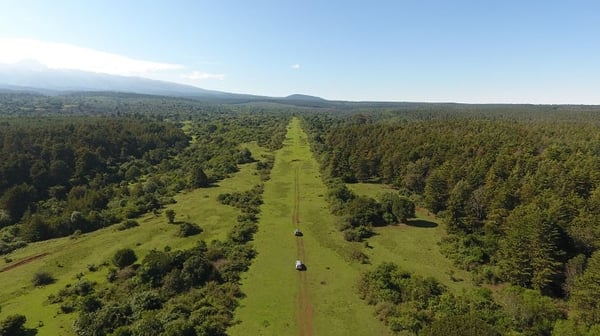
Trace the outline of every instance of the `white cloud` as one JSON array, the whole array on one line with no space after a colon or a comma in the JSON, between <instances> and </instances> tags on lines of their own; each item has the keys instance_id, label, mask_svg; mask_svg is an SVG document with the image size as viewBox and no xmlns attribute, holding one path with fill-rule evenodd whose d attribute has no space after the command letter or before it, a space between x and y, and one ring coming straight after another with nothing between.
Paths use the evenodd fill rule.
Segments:
<instances>
[{"instance_id":1,"label":"white cloud","mask_svg":"<svg viewBox=\"0 0 600 336\"><path fill-rule=\"evenodd\" d=\"M25 60L34 60L49 68L60 69L71 69L116 75L135 76L143 76L152 73L173 70L180 70L185 67L178 64L162 63L135 59L120 55L103 52L62 43L54 43L28 39L0 38L0 63L16 63Z\"/></svg>"},{"instance_id":2,"label":"white cloud","mask_svg":"<svg viewBox=\"0 0 600 336\"><path fill-rule=\"evenodd\" d=\"M224 80L225 78L225 74L214 74L197 71L193 71L193 72L187 74L183 74L179 77L186 79L194 81L205 80Z\"/></svg>"},{"instance_id":3,"label":"white cloud","mask_svg":"<svg viewBox=\"0 0 600 336\"><path fill-rule=\"evenodd\" d=\"M299 69L301 67L300 64L294 64L290 66L292 67L290 68L295 69Z\"/></svg>"}]
</instances>

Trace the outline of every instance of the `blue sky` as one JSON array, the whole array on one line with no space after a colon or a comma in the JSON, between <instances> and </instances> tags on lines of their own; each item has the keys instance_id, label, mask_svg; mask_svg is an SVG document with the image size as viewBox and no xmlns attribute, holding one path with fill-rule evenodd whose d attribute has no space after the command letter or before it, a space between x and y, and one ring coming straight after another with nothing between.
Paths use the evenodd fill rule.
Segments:
<instances>
[{"instance_id":1,"label":"blue sky","mask_svg":"<svg viewBox=\"0 0 600 336\"><path fill-rule=\"evenodd\" d=\"M479 102L496 103L571 103L600 104L600 1L510 0L449 1L411 0L385 1L260 1L173 1L111 0L65 1L3 0L0 4L0 62L12 62L20 58L33 58L52 67L70 67L93 71L142 76L185 83L208 89L275 96L303 93L331 99L360 100Z\"/></svg>"}]
</instances>

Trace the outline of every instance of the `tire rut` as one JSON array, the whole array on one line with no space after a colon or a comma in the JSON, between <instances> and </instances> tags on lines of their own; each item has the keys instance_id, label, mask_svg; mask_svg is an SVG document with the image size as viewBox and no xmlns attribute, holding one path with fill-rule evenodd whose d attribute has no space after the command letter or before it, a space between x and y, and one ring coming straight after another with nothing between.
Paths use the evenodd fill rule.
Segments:
<instances>
[{"instance_id":1,"label":"tire rut","mask_svg":"<svg viewBox=\"0 0 600 336\"><path fill-rule=\"evenodd\" d=\"M299 297L298 301L299 309L298 308L300 327L300 335L305 336L312 336L312 310L310 302L307 273L306 274L306 266L305 269L298 272L299 276ZM295 228L300 228L300 219L299 215L300 199L299 172L299 168L297 165L294 170L294 208L292 216L292 221ZM296 237L297 257L304 263L306 263L306 254L302 236Z\"/></svg>"}]
</instances>

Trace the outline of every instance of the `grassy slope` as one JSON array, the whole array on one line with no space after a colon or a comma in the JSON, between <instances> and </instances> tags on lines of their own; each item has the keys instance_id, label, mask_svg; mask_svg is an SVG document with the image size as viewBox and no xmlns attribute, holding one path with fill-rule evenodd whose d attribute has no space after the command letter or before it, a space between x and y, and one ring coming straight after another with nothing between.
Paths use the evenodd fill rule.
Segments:
<instances>
[{"instance_id":1,"label":"grassy slope","mask_svg":"<svg viewBox=\"0 0 600 336\"><path fill-rule=\"evenodd\" d=\"M439 250L438 243L446 233L442 223L423 209L417 209L418 218L409 225L402 224L375 229L376 235L368 239L369 244L372 248L365 250L374 266L384 261L390 261L394 262L406 270L424 276L433 276L452 289L457 290L474 287L469 273L454 266L451 261L442 255ZM380 194L386 192L394 192L394 190L384 185L376 184L360 183L356 184L349 184L348 187L357 194L368 196L378 199ZM456 279L462 279L462 281L452 281L450 274Z\"/></svg>"},{"instance_id":2,"label":"grassy slope","mask_svg":"<svg viewBox=\"0 0 600 336\"><path fill-rule=\"evenodd\" d=\"M299 176L300 200L299 212L300 226L304 233L303 240L306 257L304 261L307 266L306 277L312 313L312 334L317 335L386 335L385 327L372 316L373 310L358 298L354 287L363 266L350 263L345 258L350 246L335 228L335 218L330 214L325 200L326 188L319 176L318 165L311 153L305 134L300 127L299 120L293 119L289 129L284 148L278 151L271 179L265 184L264 201L259 228L254 241L258 254L249 272L244 276L242 290L248 295L242 301L236 317L241 322L230 329L230 335L292 335L300 333L299 316L299 292L301 275L292 267L297 256L296 238L292 234L294 227L292 220L294 204L294 170L300 165Z\"/></svg>"},{"instance_id":3,"label":"grassy slope","mask_svg":"<svg viewBox=\"0 0 600 336\"><path fill-rule=\"evenodd\" d=\"M32 244L7 256L15 263L25 258L43 253L50 253L47 256L5 272L0 272L0 320L7 315L19 313L26 315L29 327L37 327L40 320L45 325L39 329L39 335L74 335L71 327L75 314L58 314L59 306L46 304L46 300L49 294L55 294L68 283L75 284L77 273L83 273L85 279L101 282L105 281L108 268L104 267L93 273L87 270L87 264L99 265L110 260L116 250L125 247L134 248L140 261L151 248L162 249L167 245L174 249L181 249L194 246L198 240L224 239L240 212L235 208L218 203L216 199L220 193L246 190L260 182L255 169L255 164L248 164L241 167L240 171L229 178L219 182L217 187L193 190L176 196L177 203L167 206L176 211L176 220L190 221L198 224L205 230L201 235L184 238L176 238L177 225L169 225L164 215L159 217L148 214L137 219L141 226L124 231L117 231L112 227L83 235L77 239L61 238ZM35 288L30 284L33 274L39 271L48 271L57 278L57 283L41 288ZM253 143L248 145L255 157L260 157L261 149ZM1 264L0 269L7 265Z\"/></svg>"}]
</instances>

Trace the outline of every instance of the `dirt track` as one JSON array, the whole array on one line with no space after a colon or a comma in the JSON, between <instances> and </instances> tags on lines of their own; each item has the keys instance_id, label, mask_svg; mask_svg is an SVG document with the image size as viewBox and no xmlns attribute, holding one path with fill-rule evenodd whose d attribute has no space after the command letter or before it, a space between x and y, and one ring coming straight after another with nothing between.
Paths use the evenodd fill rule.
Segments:
<instances>
[{"instance_id":1,"label":"dirt track","mask_svg":"<svg viewBox=\"0 0 600 336\"><path fill-rule=\"evenodd\" d=\"M42 254L31 256L21 260L15 263L0 269L0 272L5 272L23 265L27 264L43 257L49 254L50 253L42 253Z\"/></svg>"},{"instance_id":2,"label":"dirt track","mask_svg":"<svg viewBox=\"0 0 600 336\"><path fill-rule=\"evenodd\" d=\"M300 335L305 336L312 336L312 308L311 308L306 267L305 270L298 272L299 282L299 297L298 302L299 306L298 310L300 326ZM295 228L300 228L299 208L300 202L299 175L299 168L297 165L294 171L294 208L292 216L292 221ZM304 263L307 263L304 245L302 237L296 237L297 253L298 258Z\"/></svg>"}]
</instances>

